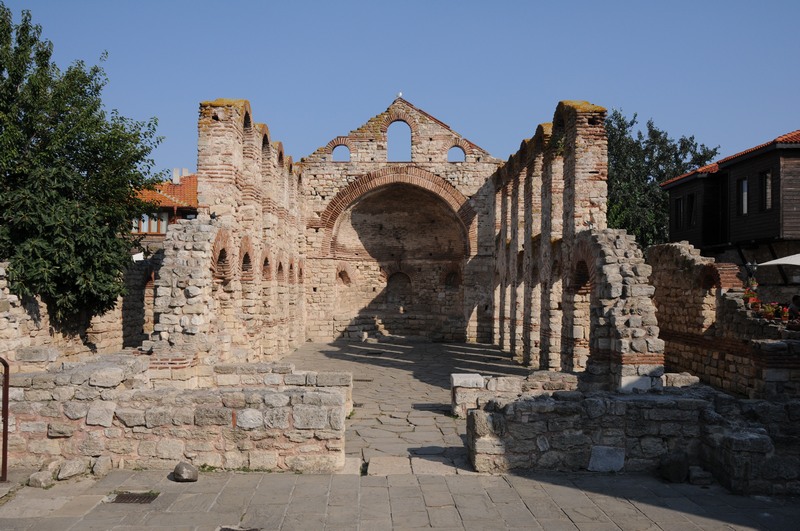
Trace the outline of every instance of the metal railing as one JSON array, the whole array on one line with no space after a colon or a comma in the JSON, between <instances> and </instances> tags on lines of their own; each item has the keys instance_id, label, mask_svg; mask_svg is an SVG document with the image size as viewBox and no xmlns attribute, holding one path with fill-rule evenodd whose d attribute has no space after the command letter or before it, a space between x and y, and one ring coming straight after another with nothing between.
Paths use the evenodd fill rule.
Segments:
<instances>
[{"instance_id":1,"label":"metal railing","mask_svg":"<svg viewBox=\"0 0 800 531\"><path fill-rule=\"evenodd\" d=\"M0 472L0 482L7 482L8 449L9 406L9 395L10 373L10 368L8 363L4 358L0 357L0 362L3 366L2 406L2 469Z\"/></svg>"}]
</instances>

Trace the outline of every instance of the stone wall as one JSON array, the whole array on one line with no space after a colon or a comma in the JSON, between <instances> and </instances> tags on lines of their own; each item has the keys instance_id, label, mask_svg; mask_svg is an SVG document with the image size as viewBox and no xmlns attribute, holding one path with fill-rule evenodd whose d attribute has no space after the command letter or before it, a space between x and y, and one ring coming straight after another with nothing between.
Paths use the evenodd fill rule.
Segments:
<instances>
[{"instance_id":1,"label":"stone wall","mask_svg":"<svg viewBox=\"0 0 800 531\"><path fill-rule=\"evenodd\" d=\"M800 396L800 347L795 336L800 334L789 332L778 322L759 318L756 313L747 309L742 300L743 291L737 265L716 263L713 259L700 256L700 252L684 241L651 247L648 251L647 262L653 268L650 280L655 288L654 302L657 307L662 339L666 342L666 369L675 372L687 371L716 388L752 398L780 398Z\"/></svg>"},{"instance_id":2,"label":"stone wall","mask_svg":"<svg viewBox=\"0 0 800 531\"><path fill-rule=\"evenodd\" d=\"M528 397L510 401L491 400L484 408L469 410L467 432L470 460L477 471L499 473L514 469L571 471L588 470L607 472L630 471L656 471L664 455L685 452L687 464L707 468L727 488L738 493L800 494L800 462L797 455L800 439L800 417L797 413L800 403L775 404L763 401L737 401L724 394L705 388L698 389L629 395L602 393L586 395L576 391L559 391L550 396Z\"/></svg>"},{"instance_id":3,"label":"stone wall","mask_svg":"<svg viewBox=\"0 0 800 531\"><path fill-rule=\"evenodd\" d=\"M10 292L6 272L9 263L0 261L0 356L11 362L11 371L17 371L37 367L55 360L55 357L62 356L67 358L94 353L107 353L119 351L123 346L124 329L123 324L123 308L120 300L116 308L101 316L93 318L88 326L77 324L73 326L67 325L57 327L51 324L46 306L37 299L31 298L20 298Z\"/></svg>"},{"instance_id":4,"label":"stone wall","mask_svg":"<svg viewBox=\"0 0 800 531\"><path fill-rule=\"evenodd\" d=\"M495 190L495 217L494 342L514 354L519 361L536 369L580 372L583 389L619 389L648 388L656 384L663 371L663 342L659 339L651 288L648 284L649 270L635 241L623 231L606 230L607 141L604 127L605 109L585 102L560 101L551 124L541 124L532 139L524 141L519 151L492 177Z\"/></svg>"},{"instance_id":5,"label":"stone wall","mask_svg":"<svg viewBox=\"0 0 800 531\"><path fill-rule=\"evenodd\" d=\"M311 340L326 341L335 337L390 334L423 336L439 340L490 341L491 315L492 205L493 190L487 179L497 168L500 162L438 120L399 97L387 109L347 135L337 137L300 162L307 221L305 240L308 254L307 305L307 334ZM404 161L389 161L388 128L397 121L407 124L411 131L410 152ZM463 151L463 162L448 162L448 151L454 147ZM349 151L349 161L333 161L334 149ZM400 284L407 286L398 292L394 288Z\"/></svg>"},{"instance_id":6,"label":"stone wall","mask_svg":"<svg viewBox=\"0 0 800 531\"><path fill-rule=\"evenodd\" d=\"M576 390L578 386L578 380L576 375L552 371L535 371L525 378L515 377L483 377L478 374L451 374L451 410L454 415L466 419L469 410L482 407L494 400L510 401L522 395L531 396L552 395L555 391Z\"/></svg>"},{"instance_id":7,"label":"stone wall","mask_svg":"<svg viewBox=\"0 0 800 531\"><path fill-rule=\"evenodd\" d=\"M194 464L235 469L239 468L309 472L333 471L344 466L344 419L352 406L350 374L297 371L289 364L217 365L197 382L209 389L178 389L166 386L154 389L148 368L150 359L146 356L106 355L83 362L54 363L47 372L15 373L11 379L9 458L12 466L39 466L52 457L91 459L109 456L114 467L170 468L183 459Z\"/></svg>"},{"instance_id":8,"label":"stone wall","mask_svg":"<svg viewBox=\"0 0 800 531\"><path fill-rule=\"evenodd\" d=\"M201 103L198 124L198 217L169 226L164 243L163 264L155 274L154 338L143 346L161 356L198 357L201 363L214 364L224 360L255 361L278 358L305 340L305 249L301 231L305 224L301 199L301 179L290 156L285 158L282 143L272 141L267 126L253 121L250 105L246 100L220 99Z\"/></svg>"}]
</instances>

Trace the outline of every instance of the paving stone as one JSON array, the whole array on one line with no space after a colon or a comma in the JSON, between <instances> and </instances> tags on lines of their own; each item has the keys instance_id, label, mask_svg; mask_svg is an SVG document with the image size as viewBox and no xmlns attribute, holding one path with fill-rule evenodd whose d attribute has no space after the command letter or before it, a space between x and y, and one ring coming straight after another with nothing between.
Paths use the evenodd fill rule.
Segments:
<instances>
[{"instance_id":1,"label":"paving stone","mask_svg":"<svg viewBox=\"0 0 800 531\"><path fill-rule=\"evenodd\" d=\"M369 462L367 475L386 476L396 474L411 474L412 472L410 461L408 458L402 457L372 457Z\"/></svg>"}]
</instances>

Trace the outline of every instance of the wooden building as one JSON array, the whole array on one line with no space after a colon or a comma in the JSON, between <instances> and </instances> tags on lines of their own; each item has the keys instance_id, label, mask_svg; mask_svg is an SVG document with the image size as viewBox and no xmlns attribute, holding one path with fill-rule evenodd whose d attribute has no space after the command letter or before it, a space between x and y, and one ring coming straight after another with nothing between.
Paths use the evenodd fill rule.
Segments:
<instances>
[{"instance_id":1,"label":"wooden building","mask_svg":"<svg viewBox=\"0 0 800 531\"><path fill-rule=\"evenodd\" d=\"M660 186L669 192L670 224L670 241L686 240L701 250L704 255L741 265L763 262L777 257L800 252L800 129L664 182ZM800 283L800 272L776 269L774 273L765 273L772 283L789 284Z\"/></svg>"}]
</instances>

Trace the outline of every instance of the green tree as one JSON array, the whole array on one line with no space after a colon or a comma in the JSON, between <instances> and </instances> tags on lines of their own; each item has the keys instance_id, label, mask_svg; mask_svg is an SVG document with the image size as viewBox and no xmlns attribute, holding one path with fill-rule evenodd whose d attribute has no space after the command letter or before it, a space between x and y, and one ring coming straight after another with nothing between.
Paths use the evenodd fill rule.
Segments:
<instances>
[{"instance_id":1,"label":"green tree","mask_svg":"<svg viewBox=\"0 0 800 531\"><path fill-rule=\"evenodd\" d=\"M673 140L666 132L657 128L651 119L647 122L645 131L636 130L637 114L628 120L619 110L612 110L606 120L608 139L608 222L610 227L625 229L636 236L638 243L644 247L666 242L668 238L668 194L659 187L660 183L711 162L718 152L718 147L710 148L703 144L698 144L693 135Z\"/></svg>"},{"instance_id":2,"label":"green tree","mask_svg":"<svg viewBox=\"0 0 800 531\"><path fill-rule=\"evenodd\" d=\"M73 322L77 318L86 319L112 309L124 289L122 275L131 262L131 252L139 243L131 233L131 222L154 208L138 198L138 191L153 185L151 152L161 140L155 133L156 121L138 122L104 110L100 93L108 81L102 68L77 61L62 72L51 60L52 44L41 38L41 26L32 23L30 12L23 10L19 24L14 24L10 10L0 3L0 206L0 257L10 261L8 273L10 291L22 296L41 296L55 322Z\"/></svg>"}]
</instances>

